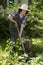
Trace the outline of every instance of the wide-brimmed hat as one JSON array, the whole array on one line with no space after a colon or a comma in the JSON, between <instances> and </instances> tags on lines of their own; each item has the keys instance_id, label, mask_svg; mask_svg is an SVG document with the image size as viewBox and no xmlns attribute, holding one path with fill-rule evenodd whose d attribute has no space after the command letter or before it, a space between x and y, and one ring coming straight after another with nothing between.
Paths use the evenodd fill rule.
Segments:
<instances>
[{"instance_id":1,"label":"wide-brimmed hat","mask_svg":"<svg viewBox=\"0 0 43 65\"><path fill-rule=\"evenodd\" d=\"M26 4L22 4L20 8L21 9L28 11L30 11L28 9L28 5Z\"/></svg>"}]
</instances>

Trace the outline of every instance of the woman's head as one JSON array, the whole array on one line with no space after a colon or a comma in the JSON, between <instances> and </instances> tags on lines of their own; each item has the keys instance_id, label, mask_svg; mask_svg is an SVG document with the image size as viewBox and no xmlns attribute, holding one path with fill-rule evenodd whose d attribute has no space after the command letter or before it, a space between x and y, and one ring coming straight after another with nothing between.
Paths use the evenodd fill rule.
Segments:
<instances>
[{"instance_id":1,"label":"woman's head","mask_svg":"<svg viewBox=\"0 0 43 65\"><path fill-rule=\"evenodd\" d=\"M26 15L28 12L28 5L26 4L22 4L19 10L19 14L21 11L23 15Z\"/></svg>"},{"instance_id":2,"label":"woman's head","mask_svg":"<svg viewBox=\"0 0 43 65\"><path fill-rule=\"evenodd\" d=\"M19 9L19 13L23 12L21 13L24 15L25 15L29 12L28 11L21 9Z\"/></svg>"}]
</instances>

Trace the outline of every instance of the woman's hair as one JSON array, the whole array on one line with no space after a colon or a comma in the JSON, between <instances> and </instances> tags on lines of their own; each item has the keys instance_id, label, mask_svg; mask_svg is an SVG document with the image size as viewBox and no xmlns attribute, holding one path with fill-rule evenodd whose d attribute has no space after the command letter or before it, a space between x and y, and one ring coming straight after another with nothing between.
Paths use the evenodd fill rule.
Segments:
<instances>
[{"instance_id":1,"label":"woman's hair","mask_svg":"<svg viewBox=\"0 0 43 65\"><path fill-rule=\"evenodd\" d=\"M28 11L26 11L26 14L28 14Z\"/></svg>"},{"instance_id":2,"label":"woman's hair","mask_svg":"<svg viewBox=\"0 0 43 65\"><path fill-rule=\"evenodd\" d=\"M19 14L21 11L22 13L22 9L18 9ZM26 11L26 14L28 14L28 11Z\"/></svg>"},{"instance_id":3,"label":"woman's hair","mask_svg":"<svg viewBox=\"0 0 43 65\"><path fill-rule=\"evenodd\" d=\"M22 13L22 9L18 9L19 14L21 11Z\"/></svg>"}]
</instances>

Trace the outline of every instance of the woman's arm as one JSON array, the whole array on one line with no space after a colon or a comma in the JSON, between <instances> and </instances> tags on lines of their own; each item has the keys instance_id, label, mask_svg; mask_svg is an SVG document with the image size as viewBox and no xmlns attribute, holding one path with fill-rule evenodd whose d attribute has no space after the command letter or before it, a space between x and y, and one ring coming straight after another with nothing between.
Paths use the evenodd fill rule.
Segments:
<instances>
[{"instance_id":1,"label":"woman's arm","mask_svg":"<svg viewBox=\"0 0 43 65\"><path fill-rule=\"evenodd\" d=\"M22 24L21 25L19 36L21 38L22 33L25 26L26 25Z\"/></svg>"},{"instance_id":2,"label":"woman's arm","mask_svg":"<svg viewBox=\"0 0 43 65\"><path fill-rule=\"evenodd\" d=\"M23 30L26 24L27 18L27 16L25 16L25 17L22 24L21 25L20 32L19 36L21 37Z\"/></svg>"},{"instance_id":3,"label":"woman's arm","mask_svg":"<svg viewBox=\"0 0 43 65\"><path fill-rule=\"evenodd\" d=\"M13 19L10 14L8 17L9 20L15 23L15 26L17 29L19 35L19 31L18 26L15 20L13 20Z\"/></svg>"},{"instance_id":4,"label":"woman's arm","mask_svg":"<svg viewBox=\"0 0 43 65\"><path fill-rule=\"evenodd\" d=\"M8 17L9 20L15 23L16 23L14 19L13 21L13 19L10 14Z\"/></svg>"}]
</instances>

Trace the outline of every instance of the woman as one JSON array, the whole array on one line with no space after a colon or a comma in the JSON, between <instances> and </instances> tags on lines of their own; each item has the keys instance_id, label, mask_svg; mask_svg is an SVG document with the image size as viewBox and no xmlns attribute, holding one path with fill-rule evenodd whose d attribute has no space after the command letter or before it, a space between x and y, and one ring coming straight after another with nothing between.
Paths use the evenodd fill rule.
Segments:
<instances>
[{"instance_id":1,"label":"woman","mask_svg":"<svg viewBox=\"0 0 43 65\"><path fill-rule=\"evenodd\" d=\"M20 8L17 10L11 13L8 17L11 22L10 23L9 28L11 36L11 41L16 42L14 41L18 38L24 37L24 31L23 33L24 29L26 23L28 10L28 5L26 4L22 4Z\"/></svg>"}]
</instances>

